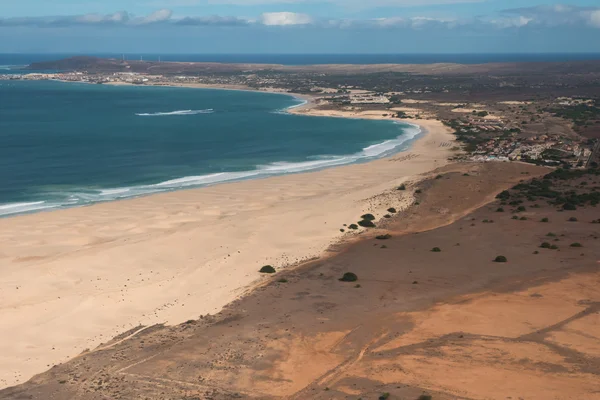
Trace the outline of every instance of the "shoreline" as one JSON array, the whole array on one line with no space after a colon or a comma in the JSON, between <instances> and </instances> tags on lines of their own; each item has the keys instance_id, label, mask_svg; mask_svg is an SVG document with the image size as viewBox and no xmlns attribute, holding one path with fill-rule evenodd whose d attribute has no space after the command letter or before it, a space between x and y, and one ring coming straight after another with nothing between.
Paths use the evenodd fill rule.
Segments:
<instances>
[{"instance_id":1,"label":"shoreline","mask_svg":"<svg viewBox=\"0 0 600 400\"><path fill-rule=\"evenodd\" d=\"M424 130L407 151L363 163L356 163L295 174L288 174L174 191L65 209L0 219L0 236L5 244L0 257L0 284L7 289L1 295L0 317L4 321L0 333L0 387L18 384L56 364L65 361L138 325L177 324L221 309L267 279L257 272L260 267L269 263L282 271L308 260L326 256L330 245L360 237L354 233L342 233L345 224L355 223L363 213L371 212L380 219L390 206L402 211L413 201L410 193L395 190L400 184L413 181L448 163L454 137L448 128L434 120L400 120L420 125ZM310 104L293 110L304 113L311 109ZM18 340L14 341L14 332L20 332Z\"/></svg>"},{"instance_id":2,"label":"shoreline","mask_svg":"<svg viewBox=\"0 0 600 400\"><path fill-rule=\"evenodd\" d=\"M92 200L87 203L66 205L59 202L53 203L46 199L34 199L0 204L0 219L46 212L58 211L73 208L85 207L110 202L142 197L162 193L213 186L227 183L263 179L275 176L288 175L315 171L347 165L365 163L379 159L383 159L408 150L412 144L422 136L426 135L426 129L414 121L389 118L383 118L380 113L374 118L370 116L358 116L342 111L337 112L329 111L318 113L311 112L317 105L315 96L272 90L259 90L237 86L227 86L219 87L201 84L151 85L143 85L118 82L106 83L112 86L133 86L168 87L198 89L240 91L258 93L278 94L293 98L302 102L277 111L284 114L310 116L320 116L351 119L374 120L386 120L396 123L415 127L419 132L410 137L405 137L411 133L405 132L395 138L372 144L355 153L337 155L335 159L324 161L318 165L302 166L302 161L290 163L289 170L271 171L267 168L260 169L258 165L253 169L223 173L234 175L205 183L189 184L178 186L165 185L173 180L177 180L189 178L210 178L214 173L206 173L195 176L181 176L164 181L155 182L130 186L114 186L97 189L99 198ZM374 146L379 146L392 141L399 141L392 149L385 149L378 154L372 155L364 155L360 153ZM267 165L274 166L278 163L288 163L284 160L279 160ZM75 83L92 84L87 82L75 82L55 80L62 83ZM162 189L150 189L158 185L164 185ZM111 197L111 192L119 192L119 196ZM126 195L122 194L129 191Z\"/></svg>"}]
</instances>

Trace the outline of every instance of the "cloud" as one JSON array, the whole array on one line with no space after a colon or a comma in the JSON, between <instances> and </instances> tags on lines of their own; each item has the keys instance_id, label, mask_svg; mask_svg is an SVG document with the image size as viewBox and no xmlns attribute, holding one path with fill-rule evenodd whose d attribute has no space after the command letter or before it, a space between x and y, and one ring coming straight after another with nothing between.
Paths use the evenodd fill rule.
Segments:
<instances>
[{"instance_id":1,"label":"cloud","mask_svg":"<svg viewBox=\"0 0 600 400\"><path fill-rule=\"evenodd\" d=\"M600 28L600 8L596 7L584 7L558 4L556 5L545 5L530 7L503 10L501 14L508 15L515 15L523 21L527 19L527 24L536 25L541 25L550 27L561 26L578 26L585 25L593 27Z\"/></svg>"},{"instance_id":2,"label":"cloud","mask_svg":"<svg viewBox=\"0 0 600 400\"><path fill-rule=\"evenodd\" d=\"M600 10L593 10L595 11L591 11L589 15L590 24L598 28L600 28Z\"/></svg>"},{"instance_id":3,"label":"cloud","mask_svg":"<svg viewBox=\"0 0 600 400\"><path fill-rule=\"evenodd\" d=\"M171 10L167 9L162 9L157 11L156 11L147 16L140 19L139 23L144 24L162 22L167 21L171 18L172 14L173 14Z\"/></svg>"},{"instance_id":4,"label":"cloud","mask_svg":"<svg viewBox=\"0 0 600 400\"><path fill-rule=\"evenodd\" d=\"M210 16L208 17L187 17L174 21L174 25L187 26L242 26L251 24L249 20L233 17Z\"/></svg>"},{"instance_id":5,"label":"cloud","mask_svg":"<svg viewBox=\"0 0 600 400\"><path fill-rule=\"evenodd\" d=\"M263 25L272 26L281 26L300 25L304 25L313 23L313 19L309 15L289 12L274 12L272 13L266 13L262 14L259 20Z\"/></svg>"},{"instance_id":6,"label":"cloud","mask_svg":"<svg viewBox=\"0 0 600 400\"><path fill-rule=\"evenodd\" d=\"M528 29L532 27L586 27L594 29L600 28L600 7L581 7L565 5L554 5L552 6L539 6L504 10L496 15L457 19L444 19L427 16L406 17L401 15L370 19L319 19L306 14L290 12L268 12L254 18L245 18L229 16L200 16L176 17L170 9L163 8L144 16L136 16L125 11L108 14L89 14L68 16L8 18L0 19L0 27L30 26L35 27L103 26L112 27L139 27L159 25L175 27L180 26L218 26L241 27L245 26L294 27L310 26L328 29L351 29L355 28L366 29L459 29L476 31Z\"/></svg>"}]
</instances>

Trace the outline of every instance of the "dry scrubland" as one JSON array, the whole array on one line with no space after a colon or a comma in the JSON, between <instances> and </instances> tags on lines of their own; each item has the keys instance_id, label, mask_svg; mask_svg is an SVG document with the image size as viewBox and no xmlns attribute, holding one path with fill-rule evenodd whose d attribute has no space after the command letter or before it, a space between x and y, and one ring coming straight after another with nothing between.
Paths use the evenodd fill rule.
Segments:
<instances>
[{"instance_id":1,"label":"dry scrubland","mask_svg":"<svg viewBox=\"0 0 600 400\"><path fill-rule=\"evenodd\" d=\"M331 248L328 256L292 270L278 272L255 291L229 305L223 312L170 327L158 325L130 331L106 344L37 376L24 385L0 391L1 399L228 399L232 398L347 399L489 399L600 399L600 258L598 208L590 205L600 184L600 175L559 176L528 185L527 180L547 174L549 170L530 165L509 163L484 164L453 164L438 169L424 182L405 182L405 191L415 195L415 204L363 234L364 240ZM356 283L338 281L346 271L358 275ZM547 203L558 194L559 201L579 202L575 207ZM526 183L495 200L496 195L522 181ZM506 257L507 262L493 262L499 256Z\"/></svg>"}]
</instances>

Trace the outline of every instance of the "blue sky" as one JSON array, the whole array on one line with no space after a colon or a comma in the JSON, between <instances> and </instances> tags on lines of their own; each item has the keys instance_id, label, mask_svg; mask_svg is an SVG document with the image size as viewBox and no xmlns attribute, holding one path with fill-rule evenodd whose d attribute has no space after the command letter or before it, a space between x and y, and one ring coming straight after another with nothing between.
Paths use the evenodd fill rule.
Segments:
<instances>
[{"instance_id":1,"label":"blue sky","mask_svg":"<svg viewBox=\"0 0 600 400\"><path fill-rule=\"evenodd\" d=\"M596 0L563 0L559 3L549 3L543 0L54 0L0 0L0 52L158 52L181 53L461 53L528 52L600 52L600 2Z\"/></svg>"}]
</instances>

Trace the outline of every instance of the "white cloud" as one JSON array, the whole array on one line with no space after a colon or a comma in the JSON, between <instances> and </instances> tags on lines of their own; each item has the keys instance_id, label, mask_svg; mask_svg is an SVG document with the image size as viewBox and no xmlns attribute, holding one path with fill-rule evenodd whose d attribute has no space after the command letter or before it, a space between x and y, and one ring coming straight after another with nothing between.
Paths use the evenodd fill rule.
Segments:
<instances>
[{"instance_id":1,"label":"white cloud","mask_svg":"<svg viewBox=\"0 0 600 400\"><path fill-rule=\"evenodd\" d=\"M533 18L522 16L517 16L515 17L495 19L490 21L493 24L501 28L518 28L523 27L533 21Z\"/></svg>"},{"instance_id":2,"label":"white cloud","mask_svg":"<svg viewBox=\"0 0 600 400\"><path fill-rule=\"evenodd\" d=\"M141 18L140 22L143 23L150 23L161 22L169 20L173 14L171 10L167 9L162 9L152 13L145 17Z\"/></svg>"},{"instance_id":3,"label":"white cloud","mask_svg":"<svg viewBox=\"0 0 600 400\"><path fill-rule=\"evenodd\" d=\"M272 26L304 25L312 23L313 19L309 15L290 12L274 12L272 13L265 13L261 15L260 20L263 25Z\"/></svg>"},{"instance_id":4,"label":"white cloud","mask_svg":"<svg viewBox=\"0 0 600 400\"><path fill-rule=\"evenodd\" d=\"M600 28L600 10L590 11L589 17L590 23L592 26Z\"/></svg>"}]
</instances>

